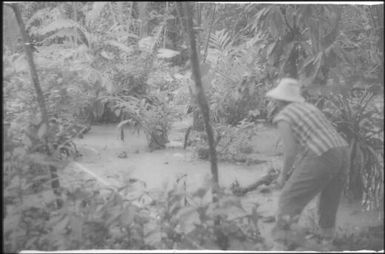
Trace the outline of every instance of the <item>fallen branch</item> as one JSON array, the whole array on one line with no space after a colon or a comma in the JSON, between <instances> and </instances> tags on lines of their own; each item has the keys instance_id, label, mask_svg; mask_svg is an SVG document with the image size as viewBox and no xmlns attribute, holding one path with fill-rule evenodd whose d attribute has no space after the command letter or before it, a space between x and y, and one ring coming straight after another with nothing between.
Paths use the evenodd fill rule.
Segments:
<instances>
[{"instance_id":1,"label":"fallen branch","mask_svg":"<svg viewBox=\"0 0 385 254\"><path fill-rule=\"evenodd\" d=\"M238 181L236 181L232 184L231 189L234 195L238 196L242 196L249 192L254 190L258 188L261 185L269 185L277 178L279 174L280 173L273 169L270 169L268 173L264 176L255 182L243 188L239 185Z\"/></svg>"}]
</instances>

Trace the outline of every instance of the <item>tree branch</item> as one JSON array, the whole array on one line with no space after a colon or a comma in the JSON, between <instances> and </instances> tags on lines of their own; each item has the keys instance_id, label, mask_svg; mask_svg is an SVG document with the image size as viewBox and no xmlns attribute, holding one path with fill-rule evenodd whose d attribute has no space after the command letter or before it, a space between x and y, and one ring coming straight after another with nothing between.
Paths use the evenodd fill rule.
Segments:
<instances>
[{"instance_id":1,"label":"tree branch","mask_svg":"<svg viewBox=\"0 0 385 254\"><path fill-rule=\"evenodd\" d=\"M238 182L233 183L231 188L233 193L234 194L238 196L242 196L249 192L254 190L258 188L261 185L268 185L272 183L278 176L277 172L274 170L270 170L267 174L253 183L245 187L244 188L240 187Z\"/></svg>"}]
</instances>

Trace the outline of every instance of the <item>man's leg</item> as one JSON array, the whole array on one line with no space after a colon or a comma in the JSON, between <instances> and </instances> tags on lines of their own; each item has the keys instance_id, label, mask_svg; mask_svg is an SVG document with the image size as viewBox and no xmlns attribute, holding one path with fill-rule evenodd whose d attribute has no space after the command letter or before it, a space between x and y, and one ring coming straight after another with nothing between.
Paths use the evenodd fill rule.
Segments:
<instances>
[{"instance_id":1,"label":"man's leg","mask_svg":"<svg viewBox=\"0 0 385 254\"><path fill-rule=\"evenodd\" d=\"M339 148L335 148L330 151L325 155L325 159L333 161L334 160L340 160L341 162L340 167L337 171L336 175L327 185L321 193L318 205L319 222L320 232L321 236L326 240L332 240L335 235L335 229L336 217L339 204L343 191L346 177L345 173L349 165L349 158L347 149L344 146Z\"/></svg>"},{"instance_id":2,"label":"man's leg","mask_svg":"<svg viewBox=\"0 0 385 254\"><path fill-rule=\"evenodd\" d=\"M279 200L277 218L276 224L272 231L272 236L275 241L285 241L286 236L290 233L292 225L297 223L301 213L304 208L332 179L332 171L333 165L324 160L322 160L320 156L316 156L315 154L309 153L296 167L284 187Z\"/></svg>"}]
</instances>

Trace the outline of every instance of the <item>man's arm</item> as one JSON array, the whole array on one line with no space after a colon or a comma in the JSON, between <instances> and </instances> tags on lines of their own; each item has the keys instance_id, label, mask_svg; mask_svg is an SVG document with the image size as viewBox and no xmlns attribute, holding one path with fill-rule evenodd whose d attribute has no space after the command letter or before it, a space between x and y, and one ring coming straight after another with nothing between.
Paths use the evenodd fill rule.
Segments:
<instances>
[{"instance_id":1,"label":"man's arm","mask_svg":"<svg viewBox=\"0 0 385 254\"><path fill-rule=\"evenodd\" d=\"M284 151L284 161L282 170L281 174L285 181L288 177L295 160L297 153L297 148L298 150L296 139L295 141L294 135L291 129L290 124L285 121L279 121L277 125L278 125L278 130L282 139L283 143Z\"/></svg>"}]
</instances>

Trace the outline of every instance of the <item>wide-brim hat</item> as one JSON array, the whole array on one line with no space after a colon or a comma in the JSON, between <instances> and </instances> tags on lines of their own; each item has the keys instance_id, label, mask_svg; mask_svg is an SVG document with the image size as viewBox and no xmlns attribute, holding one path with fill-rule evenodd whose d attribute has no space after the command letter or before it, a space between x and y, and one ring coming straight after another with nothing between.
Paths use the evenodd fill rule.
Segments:
<instances>
[{"instance_id":1,"label":"wide-brim hat","mask_svg":"<svg viewBox=\"0 0 385 254\"><path fill-rule=\"evenodd\" d=\"M266 93L266 97L272 98L272 99L285 101L292 102L305 102L304 98L301 94L301 85L298 80L291 78L282 78L279 83L278 86L272 89Z\"/></svg>"}]
</instances>

